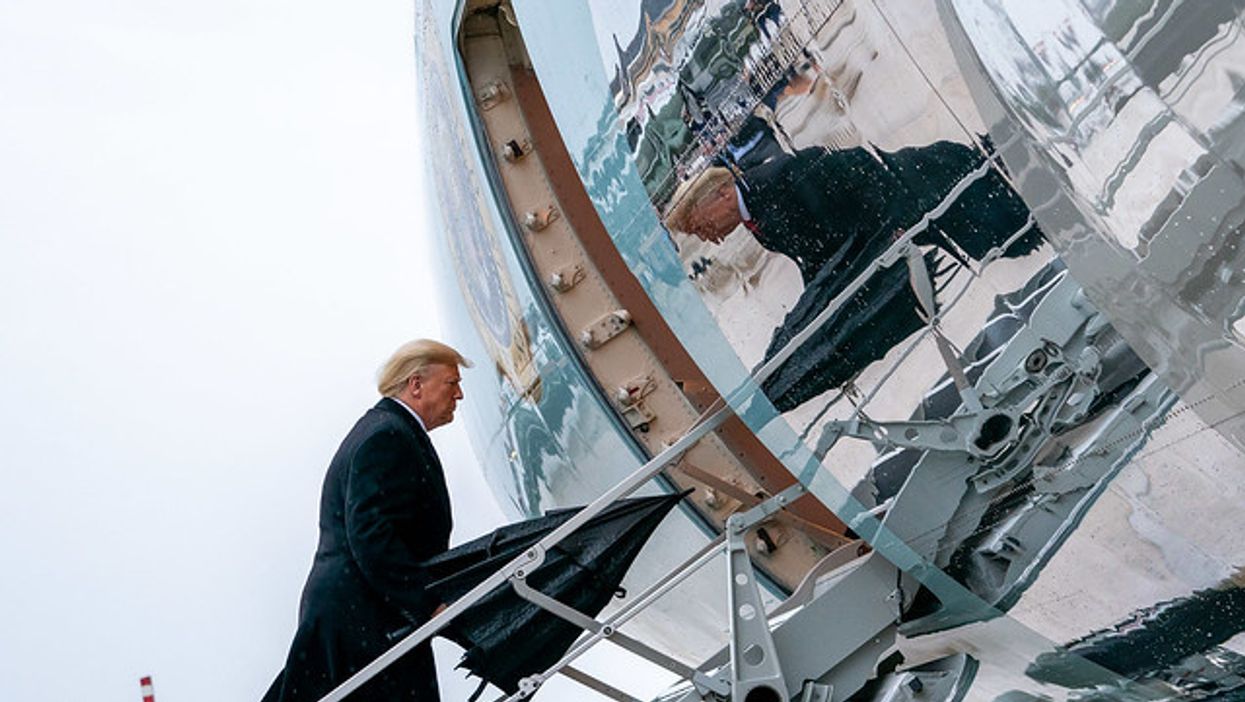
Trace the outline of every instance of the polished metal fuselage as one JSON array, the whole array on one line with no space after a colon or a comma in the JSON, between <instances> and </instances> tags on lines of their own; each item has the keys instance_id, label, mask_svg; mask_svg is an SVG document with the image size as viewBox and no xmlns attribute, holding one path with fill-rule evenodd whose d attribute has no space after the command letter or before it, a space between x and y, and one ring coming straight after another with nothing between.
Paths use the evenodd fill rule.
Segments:
<instances>
[{"instance_id":1,"label":"polished metal fuselage","mask_svg":"<svg viewBox=\"0 0 1245 702\"><path fill-rule=\"evenodd\" d=\"M1245 45L1238 2L808 0L549 3L513 0L512 11L553 118L597 214L625 264L704 375L775 458L902 575L889 631L907 667L966 653L977 662L959 692L971 697L1195 696L1245 685L1245 623L1233 606L1245 549L1239 506L1245 486L1245 273L1240 228L1245 219ZM462 7L448 0L419 6L417 36L431 196L440 216L446 314L455 342L497 369L466 378L470 429L491 485L511 517L589 501L644 461L646 454L588 369L574 331L562 325L533 269L479 120L479 95L469 87L457 47ZM808 229L808 222L856 222L860 211L828 201L851 185L863 210L879 176L821 166L861 153L887 177L895 173L925 217L891 220L859 261L815 270L776 239L838 235L842 228ZM917 306L873 312L849 336L865 346L840 379L815 335L791 355L811 368L795 384L817 389L789 402L755 378L768 360L828 308L856 275L865 287L840 301L846 310L885 289ZM721 569L680 587L656 615L635 624L666 649L693 663L712 656L726 641ZM717 242L673 227L669 216L697 179L716 167L729 170L741 208L756 216ZM702 520L688 512L670 524L630 583L638 588L712 536ZM947 223L957 205L982 209L1016 193L1033 216L1018 228L971 241ZM940 174L901 163L948 144L970 164L952 189L939 189ZM790 161L787 210L759 198L776 163ZM1004 184L975 201L977 179ZM918 283L923 265L931 281L928 306ZM827 614L824 646L832 648L836 620ZM952 239L950 245L916 232L923 227ZM952 435L925 434L936 421Z\"/></svg>"}]
</instances>

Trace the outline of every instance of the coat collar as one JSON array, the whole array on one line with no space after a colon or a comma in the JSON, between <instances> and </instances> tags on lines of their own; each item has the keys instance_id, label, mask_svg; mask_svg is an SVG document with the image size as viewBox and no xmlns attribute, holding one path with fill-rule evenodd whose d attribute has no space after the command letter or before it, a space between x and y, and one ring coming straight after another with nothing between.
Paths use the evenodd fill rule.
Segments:
<instances>
[{"instance_id":1,"label":"coat collar","mask_svg":"<svg viewBox=\"0 0 1245 702\"><path fill-rule=\"evenodd\" d=\"M404 405L390 397L384 397L376 404L375 409L392 413L398 416L411 427L416 434L427 438L428 434L419 421Z\"/></svg>"}]
</instances>

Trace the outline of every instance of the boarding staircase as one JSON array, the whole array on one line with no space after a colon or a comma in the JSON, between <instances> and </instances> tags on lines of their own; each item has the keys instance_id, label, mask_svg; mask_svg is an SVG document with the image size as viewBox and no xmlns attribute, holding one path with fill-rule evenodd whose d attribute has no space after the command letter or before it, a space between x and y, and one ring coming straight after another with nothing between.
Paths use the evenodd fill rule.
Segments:
<instances>
[{"instance_id":1,"label":"boarding staircase","mask_svg":"<svg viewBox=\"0 0 1245 702\"><path fill-rule=\"evenodd\" d=\"M615 700L637 702L636 698L576 668L576 660L605 640L678 675L684 682L660 699L664 702L842 702L871 682L867 696L874 700L957 700L965 694L978 662L963 653L912 663L898 671L886 662L898 638L943 630L1000 615L1024 585L1018 574L1051 555L1067 524L1087 508L1087 500L1058 501L1108 480L1129 455L1139 427L1171 406L1171 394L1150 376L1130 389L1129 399L1099 422L1095 441L1077 460L1076 481L1066 475L1050 475L1049 485L1027 487L1049 497L1040 507L1058 520L985 521L989 498L1031 462L1033 446L1048 437L1059 422L1083 419L1101 374L1102 341L1111 328L1067 275L1053 277L1028 322L982 369L969 370L939 329L940 319L960 301L957 296L938 307L926 260L913 241L968 187L997 165L989 160L965 178L939 205L899 238L778 353L753 373L749 384L715 403L685 434L546 537L332 691L321 702L341 700L407 652L425 642L488 593L502 586L585 632L564 658L550 669L527 678L505 702L527 698L554 675L563 675ZM596 620L533 588L526 580L553 547L611 504L634 493L731 417L746 417L761 396L759 386L880 270L903 264L929 325L895 363L902 363L922 339L933 338L959 401L953 416L878 422L857 411L849 420L826 422L815 448L807 452L791 486L729 517L723 533L610 615ZM818 499L847 522L862 539L828 555L789 599L767 613L745 542L747 531L801 499ZM630 619L718 557L726 560L729 646L699 666L690 667L623 631ZM820 464L835 443L844 438L864 439L880 446L921 451L923 456L899 491L872 509L855 502ZM1014 549L989 586L969 587L944 572L952 548L982 534ZM1033 226L1032 221L980 261L976 276ZM922 588L941 605L923 611L913 603Z\"/></svg>"}]
</instances>

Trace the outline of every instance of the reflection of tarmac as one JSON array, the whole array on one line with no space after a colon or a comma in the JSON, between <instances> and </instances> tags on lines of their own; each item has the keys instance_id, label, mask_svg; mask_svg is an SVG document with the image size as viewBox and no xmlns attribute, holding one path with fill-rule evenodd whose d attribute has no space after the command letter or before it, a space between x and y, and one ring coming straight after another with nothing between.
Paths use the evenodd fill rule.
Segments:
<instances>
[{"instance_id":1,"label":"reflection of tarmac","mask_svg":"<svg viewBox=\"0 0 1245 702\"><path fill-rule=\"evenodd\" d=\"M770 117L791 140L790 148L869 142L885 147L930 143L947 134L962 134L961 126L941 104L893 34L887 20L903 38L925 44L938 41L942 26L903 3L876 6L849 0L838 7L807 45L807 56L814 60L790 80L790 88L775 96L772 108L760 104L758 112ZM694 281L730 343L747 367L761 361L771 333L799 298L803 288L788 262L758 249L741 227L718 248L679 238L680 252L689 273L702 269ZM1007 264L986 276L984 290L970 292L944 329L953 340L966 341L975 333L991 306L994 294L1015 288L1002 282L1016 276L1023 281L1034 268ZM923 344L888 384L896 388L926 388L942 367L933 345ZM941 52L942 59L924 70L940 89L967 96L949 52ZM875 402L876 411L883 416L906 416L915 405L917 392L884 393ZM838 392L831 392L787 414L797 429L804 429ZM782 3L785 21L798 22L802 19L799 3ZM857 383L863 387L874 384L881 371L867 367ZM902 354L903 343L873 367L888 367ZM905 85L903 105L895 104L896 80Z\"/></svg>"},{"instance_id":2,"label":"reflection of tarmac","mask_svg":"<svg viewBox=\"0 0 1245 702\"><path fill-rule=\"evenodd\" d=\"M943 96L961 97L955 104L961 119L976 114L940 23L929 21L929 5L909 2L860 3L848 0L837 9L808 45L821 67L816 82L808 91L788 93L774 108L775 119L792 138L792 147L831 146L837 148L870 143L887 150L926 143L953 135L967 136L963 129L979 133L985 130L980 118L963 125L952 116L926 81L927 75ZM892 25L902 38L921 47L923 77L890 30Z\"/></svg>"},{"instance_id":3,"label":"reflection of tarmac","mask_svg":"<svg viewBox=\"0 0 1245 702\"><path fill-rule=\"evenodd\" d=\"M1041 625L1048 636L1062 642L1081 638L1089 631L1106 629L1129 618L1134 611L1212 587L1235 574L1245 542L1245 524L1239 519L1239 500L1245 493L1245 473L1240 470L1239 457L1218 432L1208 429L1186 405L1177 404L1150 438L1150 448L1133 459L1115 479L1010 614L1016 618ZM1245 642L1234 638L1226 647L1245 654Z\"/></svg>"},{"instance_id":4,"label":"reflection of tarmac","mask_svg":"<svg viewBox=\"0 0 1245 702\"><path fill-rule=\"evenodd\" d=\"M781 320L793 306L803 288L798 268L787 258L763 249L744 227L740 226L718 245L707 244L691 237L677 234L681 255L685 262L707 258L710 262L704 274L693 277L693 282L729 342L746 366L752 367L761 360L772 335L775 320Z\"/></svg>"}]
</instances>

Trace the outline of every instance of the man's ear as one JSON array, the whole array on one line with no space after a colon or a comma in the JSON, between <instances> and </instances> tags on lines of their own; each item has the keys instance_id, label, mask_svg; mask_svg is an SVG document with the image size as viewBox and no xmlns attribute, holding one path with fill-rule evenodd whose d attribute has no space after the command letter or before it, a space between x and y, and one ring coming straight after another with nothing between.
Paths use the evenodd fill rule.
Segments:
<instances>
[{"instance_id":1,"label":"man's ear","mask_svg":"<svg viewBox=\"0 0 1245 702\"><path fill-rule=\"evenodd\" d=\"M418 397L421 395L422 383L422 379L418 373L409 377L407 383L407 388L413 397Z\"/></svg>"}]
</instances>

